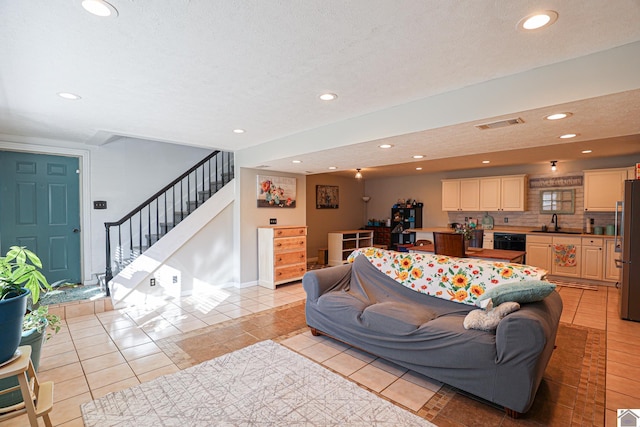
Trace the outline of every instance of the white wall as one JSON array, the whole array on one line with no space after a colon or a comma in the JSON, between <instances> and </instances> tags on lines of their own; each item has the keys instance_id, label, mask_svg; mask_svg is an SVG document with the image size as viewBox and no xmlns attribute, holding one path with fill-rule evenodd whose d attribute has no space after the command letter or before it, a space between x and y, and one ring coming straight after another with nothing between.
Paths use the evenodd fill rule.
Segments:
<instances>
[{"instance_id":1,"label":"white wall","mask_svg":"<svg viewBox=\"0 0 640 427\"><path fill-rule=\"evenodd\" d=\"M103 273L105 268L105 231L104 222L117 221L174 179L208 155L212 151L198 148L126 138L92 149L91 158L91 201L89 201L91 212L91 229L93 248L91 256L91 273ZM109 207L105 210L95 210L91 207L93 200L106 200Z\"/></svg>"}]
</instances>

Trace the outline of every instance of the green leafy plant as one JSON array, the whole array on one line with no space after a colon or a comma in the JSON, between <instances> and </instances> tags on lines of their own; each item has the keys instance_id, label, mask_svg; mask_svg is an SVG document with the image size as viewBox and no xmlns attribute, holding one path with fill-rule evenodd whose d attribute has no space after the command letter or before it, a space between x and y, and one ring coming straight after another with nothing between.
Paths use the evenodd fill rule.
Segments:
<instances>
[{"instance_id":1,"label":"green leafy plant","mask_svg":"<svg viewBox=\"0 0 640 427\"><path fill-rule=\"evenodd\" d=\"M53 334L58 333L61 327L61 320L59 316L48 313L48 306L41 306L25 315L23 322L23 331L27 331L36 328L39 333L43 333L46 329L50 329L46 336L48 340Z\"/></svg>"},{"instance_id":2,"label":"green leafy plant","mask_svg":"<svg viewBox=\"0 0 640 427\"><path fill-rule=\"evenodd\" d=\"M0 257L0 298L2 300L19 296L23 293L22 288L28 289L31 293L33 303L36 304L40 297L41 291L47 291L52 289L45 277L40 270L42 269L42 262L36 254L24 247L12 246L4 257Z\"/></svg>"}]
</instances>

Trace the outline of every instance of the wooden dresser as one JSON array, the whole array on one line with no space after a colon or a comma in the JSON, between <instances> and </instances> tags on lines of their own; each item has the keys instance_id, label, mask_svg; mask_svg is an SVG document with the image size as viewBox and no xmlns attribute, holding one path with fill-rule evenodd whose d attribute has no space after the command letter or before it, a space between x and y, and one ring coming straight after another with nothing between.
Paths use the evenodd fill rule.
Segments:
<instances>
[{"instance_id":1,"label":"wooden dresser","mask_svg":"<svg viewBox=\"0 0 640 427\"><path fill-rule=\"evenodd\" d=\"M270 227L258 227L259 269L259 285L274 290L277 285L301 279L307 269L306 239L307 231L307 226L274 226Z\"/></svg>"}]
</instances>

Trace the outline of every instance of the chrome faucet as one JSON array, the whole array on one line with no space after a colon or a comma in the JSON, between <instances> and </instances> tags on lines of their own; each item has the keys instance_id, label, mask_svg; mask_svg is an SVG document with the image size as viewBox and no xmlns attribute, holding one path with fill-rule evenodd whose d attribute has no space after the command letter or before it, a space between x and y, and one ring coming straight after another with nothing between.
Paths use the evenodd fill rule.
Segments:
<instances>
[{"instance_id":1,"label":"chrome faucet","mask_svg":"<svg viewBox=\"0 0 640 427\"><path fill-rule=\"evenodd\" d=\"M554 224L554 231L558 231L560 227L558 225L558 219L557 214L554 213L552 216L551 223Z\"/></svg>"}]
</instances>

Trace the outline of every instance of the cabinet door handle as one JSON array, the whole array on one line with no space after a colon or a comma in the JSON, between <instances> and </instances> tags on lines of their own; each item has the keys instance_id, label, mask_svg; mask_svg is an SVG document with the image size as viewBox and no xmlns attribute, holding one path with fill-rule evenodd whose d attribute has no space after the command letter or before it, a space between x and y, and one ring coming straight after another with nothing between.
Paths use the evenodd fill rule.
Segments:
<instances>
[{"instance_id":1,"label":"cabinet door handle","mask_svg":"<svg viewBox=\"0 0 640 427\"><path fill-rule=\"evenodd\" d=\"M277 248L278 247L282 246L282 243L276 243Z\"/></svg>"}]
</instances>

